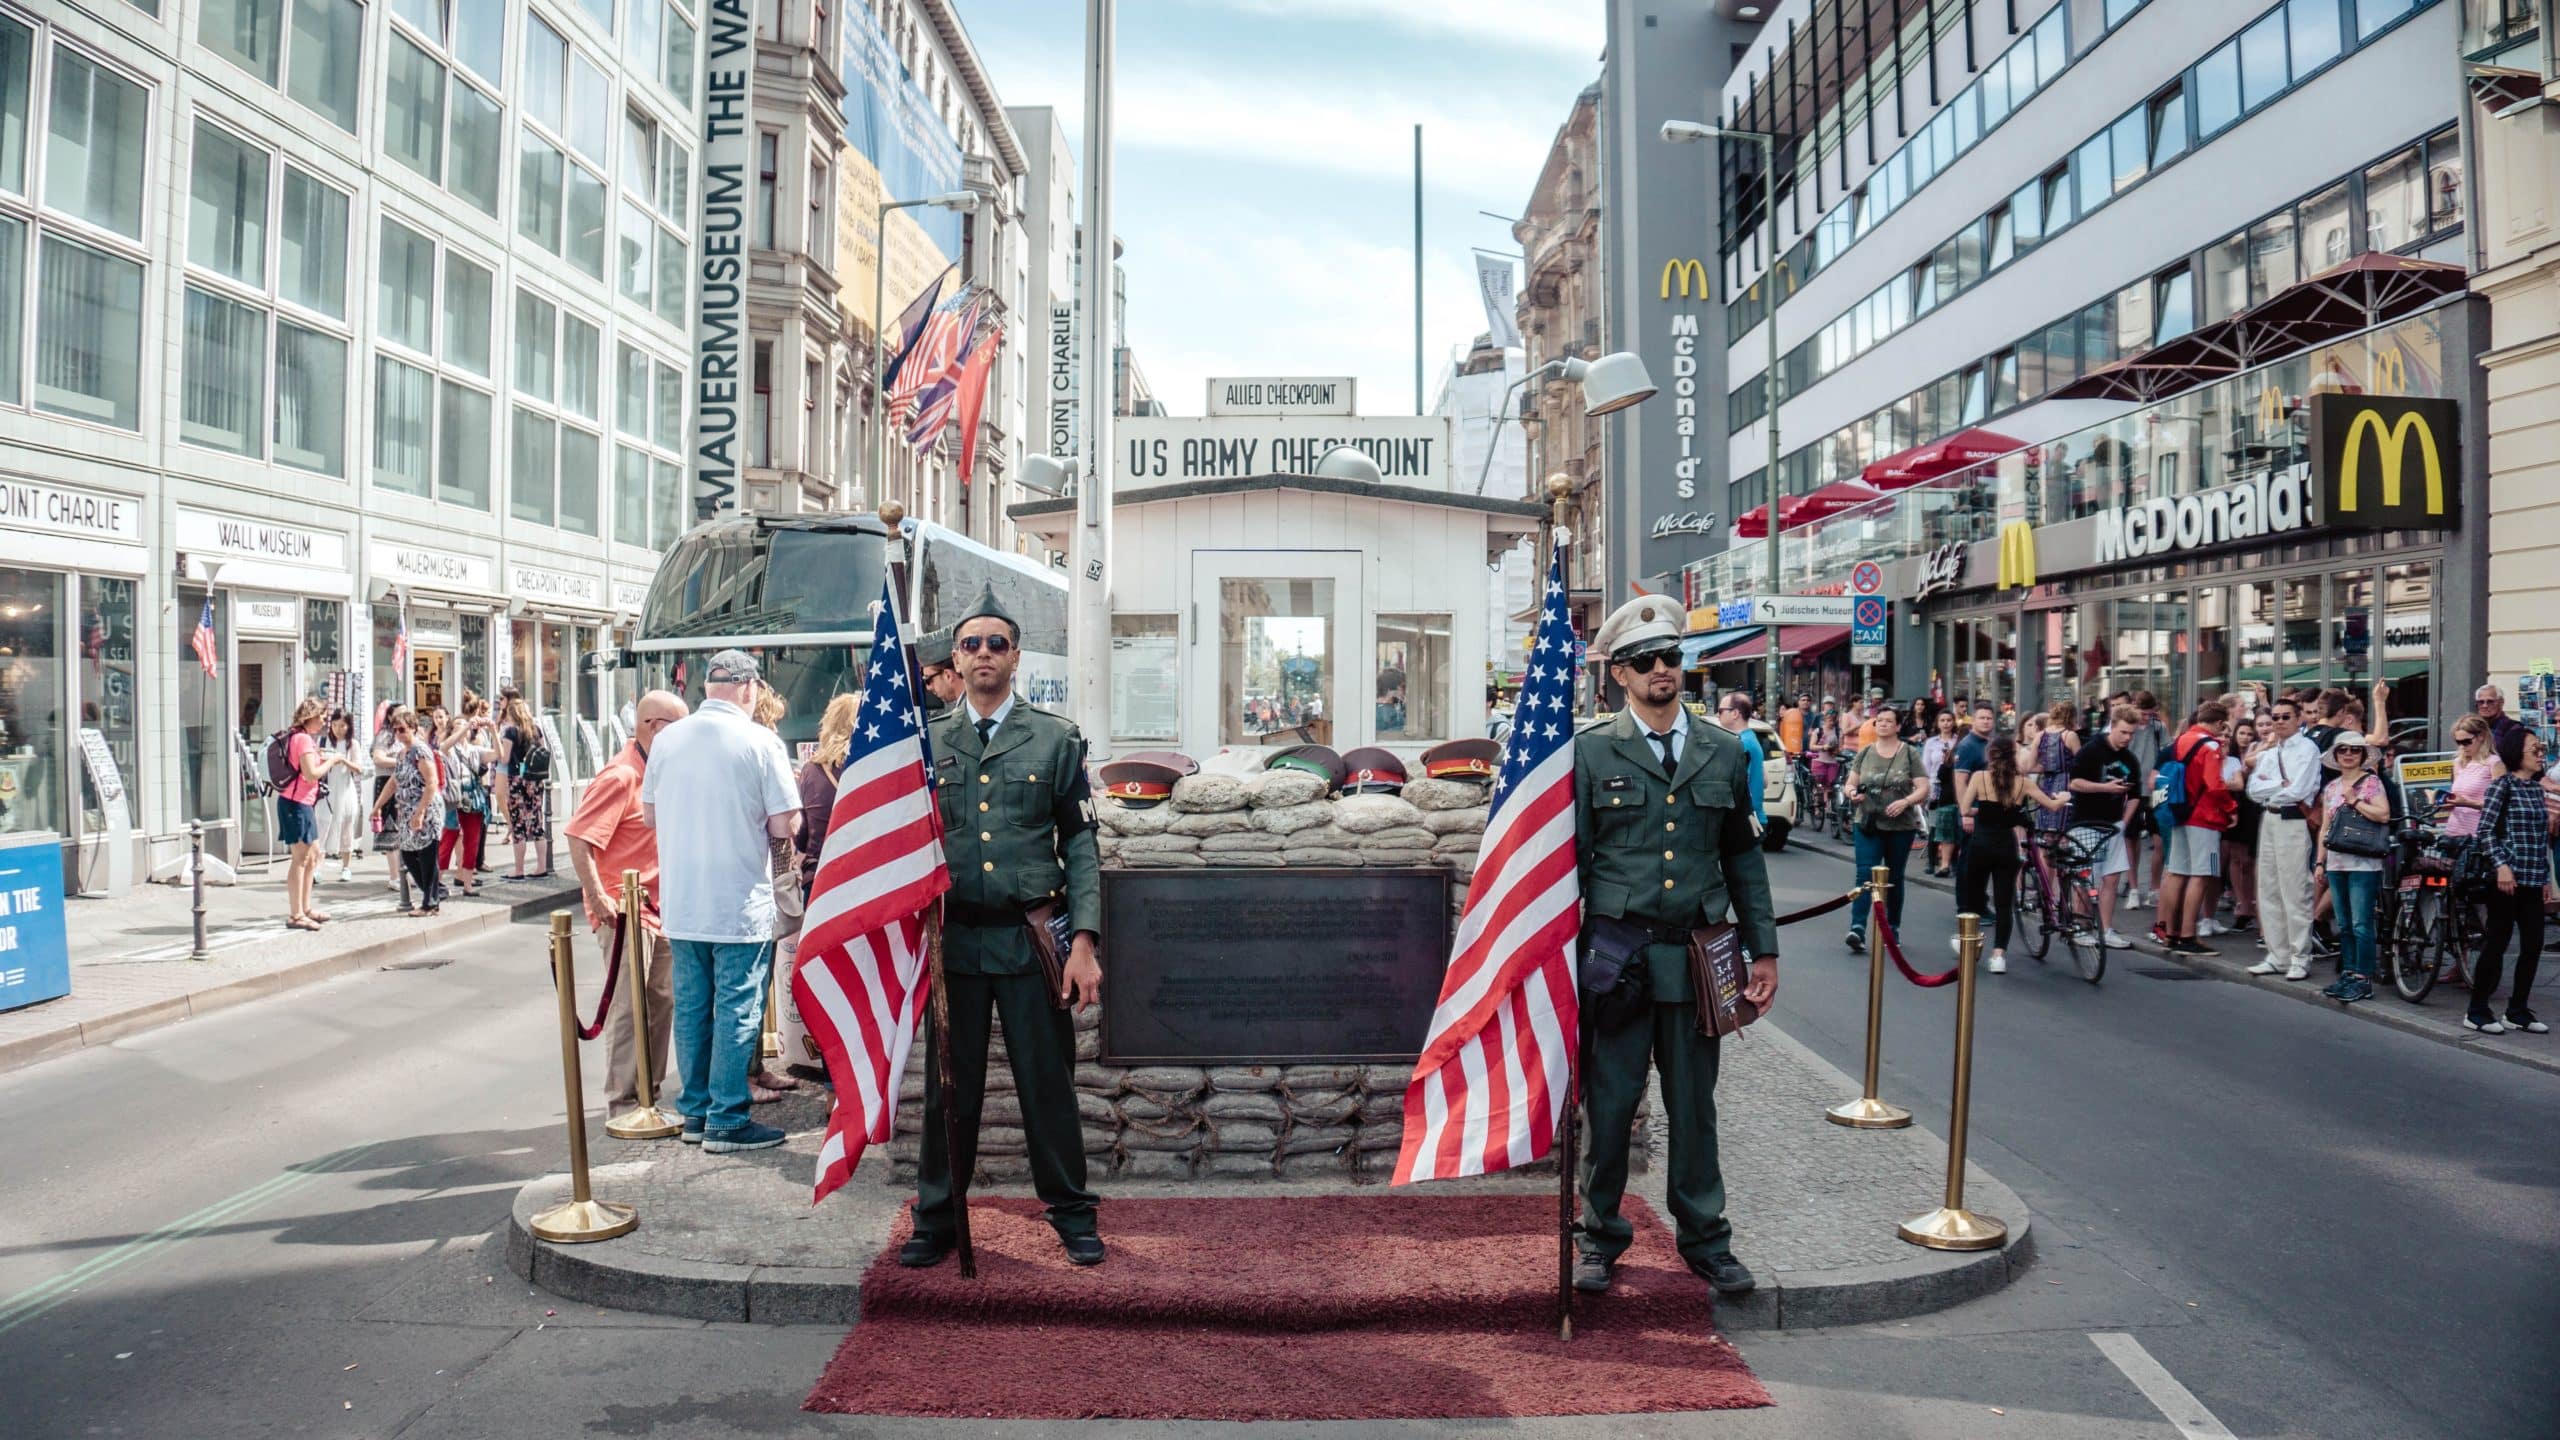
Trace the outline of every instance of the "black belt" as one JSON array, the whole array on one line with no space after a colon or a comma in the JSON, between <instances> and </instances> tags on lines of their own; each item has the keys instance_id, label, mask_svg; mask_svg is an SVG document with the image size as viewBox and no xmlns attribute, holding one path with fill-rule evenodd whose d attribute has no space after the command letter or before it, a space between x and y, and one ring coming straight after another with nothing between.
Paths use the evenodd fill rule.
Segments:
<instances>
[{"instance_id":1,"label":"black belt","mask_svg":"<svg viewBox=\"0 0 2560 1440\"><path fill-rule=\"evenodd\" d=\"M2289 804L2266 808L2268 812L2287 820L2298 820L2307 818L2305 807L2299 804Z\"/></svg>"},{"instance_id":2,"label":"black belt","mask_svg":"<svg viewBox=\"0 0 2560 1440\"><path fill-rule=\"evenodd\" d=\"M995 906L982 905L954 899L945 899L946 920L951 923L983 928L1003 928L1022 925L1025 921L1024 907L1018 904Z\"/></svg>"}]
</instances>

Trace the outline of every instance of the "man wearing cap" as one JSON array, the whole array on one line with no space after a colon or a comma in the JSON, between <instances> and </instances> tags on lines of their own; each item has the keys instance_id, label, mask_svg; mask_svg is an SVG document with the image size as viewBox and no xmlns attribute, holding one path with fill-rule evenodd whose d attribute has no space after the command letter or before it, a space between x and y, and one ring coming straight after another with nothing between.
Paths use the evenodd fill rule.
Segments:
<instances>
[{"instance_id":1,"label":"man wearing cap","mask_svg":"<svg viewBox=\"0 0 2560 1440\"><path fill-rule=\"evenodd\" d=\"M778 735L751 719L762 685L757 661L741 650L714 653L707 666L704 703L690 715L667 726L649 749L640 789L643 817L656 834L662 931L673 951L673 1027L684 1140L714 1152L768 1148L783 1143L783 1131L751 1121L749 1075L759 1060L763 1006L775 929L770 840L793 836L800 806L795 776Z\"/></svg>"},{"instance_id":2,"label":"man wearing cap","mask_svg":"<svg viewBox=\"0 0 2560 1440\"><path fill-rule=\"evenodd\" d=\"M1648 1064L1658 1070L1669 1135L1668 1198L1683 1259L1721 1294L1745 1294L1755 1277L1732 1253L1717 1146L1714 1098L1719 1042L1700 1033L1686 947L1690 930L1732 918L1751 961L1746 998L1765 1012L1776 988L1778 947L1771 890L1750 809L1742 750L1736 737L1690 714L1680 702L1681 608L1666 598L1646 595L1613 612L1595 638L1629 707L1609 722L1584 729L1574 739L1577 855L1584 900L1586 947L1596 928L1643 934L1627 971L1641 970L1646 1000L1606 1018L1585 1003L1582 1087L1591 1132L1583 1172L1583 1219L1573 1285L1593 1294L1608 1289L1614 1264L1632 1240L1632 1225L1620 1214L1635 1112L1646 1090Z\"/></svg>"},{"instance_id":3,"label":"man wearing cap","mask_svg":"<svg viewBox=\"0 0 2560 1440\"><path fill-rule=\"evenodd\" d=\"M938 717L959 700L965 686L953 665L952 637L948 631L938 630L919 636L915 643L917 659L921 667L925 707L928 720Z\"/></svg>"},{"instance_id":4,"label":"man wearing cap","mask_svg":"<svg viewBox=\"0 0 2560 1440\"><path fill-rule=\"evenodd\" d=\"M939 1263L954 1245L956 1191L974 1170L993 1014L1002 1021L1036 1190L1072 1264L1093 1266L1105 1258L1087 1173L1073 1074L1075 1029L1066 1002L1081 1010L1099 1000L1100 859L1082 735L1070 721L1017 700L1011 687L1020 656L1020 628L988 589L953 629L953 660L967 690L930 728L951 888L945 899L943 962L948 1003L953 1093L945 1097L937 1058L927 1056L925 1122L912 1237L900 1251L900 1264L919 1268ZM1029 912L1054 907L1070 931L1062 994L1050 994L1027 923ZM963 1151L956 1159L946 1152L945 1137L955 1129ZM943 1104L957 1106L947 1129Z\"/></svg>"}]
</instances>

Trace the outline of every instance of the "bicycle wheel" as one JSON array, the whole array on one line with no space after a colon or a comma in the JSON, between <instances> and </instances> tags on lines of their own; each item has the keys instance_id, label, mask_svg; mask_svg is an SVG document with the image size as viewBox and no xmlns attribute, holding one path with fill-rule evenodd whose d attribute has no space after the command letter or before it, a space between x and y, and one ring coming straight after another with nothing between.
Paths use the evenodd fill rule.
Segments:
<instances>
[{"instance_id":1,"label":"bicycle wheel","mask_svg":"<svg viewBox=\"0 0 2560 1440\"><path fill-rule=\"evenodd\" d=\"M2423 1004L2435 985L2440 960L2454 922L2443 889L2425 889L2414 896L2399 918L2400 941L2392 955L2394 990L2411 1004Z\"/></svg>"},{"instance_id":2,"label":"bicycle wheel","mask_svg":"<svg viewBox=\"0 0 2560 1440\"><path fill-rule=\"evenodd\" d=\"M2085 877L2076 875L2067 883L2066 894L2073 911L2067 920L2066 943L2078 976L2094 986L2101 981L2106 967L2106 948L2093 886Z\"/></svg>"},{"instance_id":3,"label":"bicycle wheel","mask_svg":"<svg viewBox=\"0 0 2560 1440\"><path fill-rule=\"evenodd\" d=\"M2039 964L2044 963L2052 942L2052 929L2056 922L2050 911L2039 862L2032 851L2021 873L2017 902L2020 947Z\"/></svg>"}]
</instances>

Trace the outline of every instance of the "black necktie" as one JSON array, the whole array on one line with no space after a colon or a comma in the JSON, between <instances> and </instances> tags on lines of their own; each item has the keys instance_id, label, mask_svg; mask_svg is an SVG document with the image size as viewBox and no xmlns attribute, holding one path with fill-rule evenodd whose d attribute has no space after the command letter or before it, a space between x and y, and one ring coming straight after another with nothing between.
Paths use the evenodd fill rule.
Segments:
<instances>
[{"instance_id":1,"label":"black necktie","mask_svg":"<svg viewBox=\"0 0 2560 1440\"><path fill-rule=\"evenodd\" d=\"M982 748L988 743L998 722L993 718L980 718L975 721L976 728L981 740Z\"/></svg>"},{"instance_id":2,"label":"black necktie","mask_svg":"<svg viewBox=\"0 0 2560 1440\"><path fill-rule=\"evenodd\" d=\"M1674 773L1676 766L1672 746L1672 734L1668 732L1655 733L1648 732L1650 738L1656 745L1660 754L1664 773L1667 778Z\"/></svg>"}]
</instances>

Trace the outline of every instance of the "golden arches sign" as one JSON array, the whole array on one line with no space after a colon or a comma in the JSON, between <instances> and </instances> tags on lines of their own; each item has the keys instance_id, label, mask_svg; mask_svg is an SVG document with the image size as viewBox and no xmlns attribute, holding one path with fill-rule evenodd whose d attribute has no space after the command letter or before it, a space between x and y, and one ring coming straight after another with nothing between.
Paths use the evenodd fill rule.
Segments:
<instances>
[{"instance_id":1,"label":"golden arches sign","mask_svg":"<svg viewBox=\"0 0 2560 1440\"><path fill-rule=\"evenodd\" d=\"M2444 530L2459 524L2463 481L2462 418L2458 401L2439 398L2410 398L2330 393L2314 397L2309 460L2318 484L2323 523L2369 529Z\"/></svg>"},{"instance_id":2,"label":"golden arches sign","mask_svg":"<svg viewBox=\"0 0 2560 1440\"><path fill-rule=\"evenodd\" d=\"M2414 435L2424 460L2425 513L2432 516L2444 515L2446 499L2441 457L2434 434L2419 411L2404 412L2387 425L2374 409L2358 410L2347 431L2341 455L2338 485L2338 508L2341 519L2359 512L2359 465L2368 431L2380 450L2380 505L2386 509L2401 506L2404 450Z\"/></svg>"},{"instance_id":3,"label":"golden arches sign","mask_svg":"<svg viewBox=\"0 0 2560 1440\"><path fill-rule=\"evenodd\" d=\"M1708 299L1709 290L1706 272L1701 260L1694 258L1666 260L1662 269L1660 280L1660 298L1667 300L1673 297L1676 280L1678 295L1682 298Z\"/></svg>"}]
</instances>

